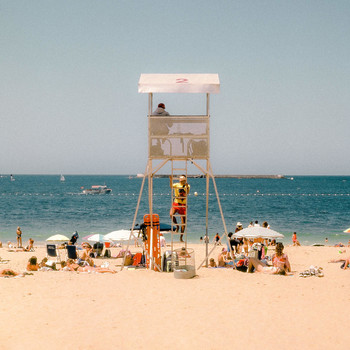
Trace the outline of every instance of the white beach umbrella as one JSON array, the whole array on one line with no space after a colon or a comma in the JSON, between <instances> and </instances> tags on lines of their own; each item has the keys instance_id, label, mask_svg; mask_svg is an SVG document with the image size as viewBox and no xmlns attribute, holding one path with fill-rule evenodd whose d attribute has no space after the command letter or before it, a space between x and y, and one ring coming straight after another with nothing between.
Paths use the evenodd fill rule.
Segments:
<instances>
[{"instance_id":1,"label":"white beach umbrella","mask_svg":"<svg viewBox=\"0 0 350 350\"><path fill-rule=\"evenodd\" d=\"M53 241L61 242L67 241L71 240L67 237L61 234L55 234L57 235L50 236L50 237L45 240L47 241L55 242Z\"/></svg>"},{"instance_id":2,"label":"white beach umbrella","mask_svg":"<svg viewBox=\"0 0 350 350\"><path fill-rule=\"evenodd\" d=\"M130 235L131 231L129 230L121 229L123 230L119 230L113 231L105 235L104 238L108 240L117 241L129 240ZM137 233L135 230L134 233L135 237L137 234Z\"/></svg>"},{"instance_id":3,"label":"white beach umbrella","mask_svg":"<svg viewBox=\"0 0 350 350\"><path fill-rule=\"evenodd\" d=\"M94 234L86 239L89 241L96 242L105 242L110 240L108 239L106 239L104 235L100 234Z\"/></svg>"},{"instance_id":4,"label":"white beach umbrella","mask_svg":"<svg viewBox=\"0 0 350 350\"><path fill-rule=\"evenodd\" d=\"M253 227L249 227L237 232L237 233L233 234L233 237L258 238L271 239L281 238L284 238L284 235L273 230L259 226L255 226Z\"/></svg>"}]
</instances>

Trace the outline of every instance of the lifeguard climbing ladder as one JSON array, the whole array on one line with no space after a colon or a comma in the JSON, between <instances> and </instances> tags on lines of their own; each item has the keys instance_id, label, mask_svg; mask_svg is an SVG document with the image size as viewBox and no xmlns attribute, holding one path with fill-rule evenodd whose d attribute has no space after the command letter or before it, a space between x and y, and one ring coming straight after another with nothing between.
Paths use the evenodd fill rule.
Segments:
<instances>
[{"instance_id":1,"label":"lifeguard climbing ladder","mask_svg":"<svg viewBox=\"0 0 350 350\"><path fill-rule=\"evenodd\" d=\"M218 74L141 74L138 86L139 93L148 93L148 160L140 191L132 226L134 229L145 181L148 178L148 197L151 228L153 224L153 176L168 163L171 162L171 176L175 182L183 173L187 178L188 172L188 161L192 164L206 176L206 235L208 235L209 178L212 179L226 236L227 238L227 230L212 169L210 163L210 154L209 99L210 93L219 93L220 87ZM181 115L159 116L152 115L153 107L153 93L199 93L206 94L206 115ZM156 263L150 249L150 269L161 269ZM187 249L187 211L186 209L185 221L184 244ZM181 215L176 214L178 224L181 232ZM129 242L137 238L132 229ZM172 230L171 251L173 252L174 234ZM208 263L208 243L206 243L206 260ZM174 201L174 190L170 199ZM198 161L205 162L204 166L200 165ZM187 207L188 197L186 201Z\"/></svg>"}]
</instances>

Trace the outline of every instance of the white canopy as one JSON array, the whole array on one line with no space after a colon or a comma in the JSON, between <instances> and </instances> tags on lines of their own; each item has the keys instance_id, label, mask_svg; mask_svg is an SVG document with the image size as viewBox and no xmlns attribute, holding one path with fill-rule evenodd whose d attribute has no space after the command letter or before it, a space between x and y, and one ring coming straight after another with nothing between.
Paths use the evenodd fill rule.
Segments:
<instances>
[{"instance_id":1,"label":"white canopy","mask_svg":"<svg viewBox=\"0 0 350 350\"><path fill-rule=\"evenodd\" d=\"M249 227L237 232L232 236L235 237L256 238L273 239L280 238L284 238L284 235L273 230L259 226L257 227Z\"/></svg>"},{"instance_id":2,"label":"white canopy","mask_svg":"<svg viewBox=\"0 0 350 350\"><path fill-rule=\"evenodd\" d=\"M105 235L104 237L106 240L119 241L125 240L129 240L131 231L129 230L116 230L118 231L113 231ZM136 232L135 233L136 235Z\"/></svg>"},{"instance_id":3,"label":"white canopy","mask_svg":"<svg viewBox=\"0 0 350 350\"><path fill-rule=\"evenodd\" d=\"M220 89L220 83L218 74L141 74L138 86L138 92L141 93L219 93Z\"/></svg>"}]
</instances>

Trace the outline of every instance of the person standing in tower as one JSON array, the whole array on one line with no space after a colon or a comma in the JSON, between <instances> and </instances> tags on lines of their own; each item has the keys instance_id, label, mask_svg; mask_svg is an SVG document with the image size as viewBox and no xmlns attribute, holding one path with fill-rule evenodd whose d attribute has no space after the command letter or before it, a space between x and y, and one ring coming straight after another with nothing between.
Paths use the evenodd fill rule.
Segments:
<instances>
[{"instance_id":1,"label":"person standing in tower","mask_svg":"<svg viewBox=\"0 0 350 350\"><path fill-rule=\"evenodd\" d=\"M177 214L181 215L181 228L180 241L183 242L183 235L185 231L186 221L186 210L187 196L190 190L190 185L187 183L185 175L181 175L178 183L173 183L173 178L174 177L170 176L170 187L174 190L174 194L175 198L169 213L173 220L176 226L176 232L180 231L179 230L179 226L177 223L176 217L173 215Z\"/></svg>"}]
</instances>

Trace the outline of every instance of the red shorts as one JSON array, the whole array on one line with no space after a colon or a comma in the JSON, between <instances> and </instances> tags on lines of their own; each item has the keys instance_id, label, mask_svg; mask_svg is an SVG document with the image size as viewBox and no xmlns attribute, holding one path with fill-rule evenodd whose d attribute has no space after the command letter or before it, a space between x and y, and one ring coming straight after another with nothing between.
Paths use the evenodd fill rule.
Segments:
<instances>
[{"instance_id":1,"label":"red shorts","mask_svg":"<svg viewBox=\"0 0 350 350\"><path fill-rule=\"evenodd\" d=\"M173 202L173 206L172 206L174 210L174 213L177 213L181 215L186 215L186 205L184 204L176 203L178 202Z\"/></svg>"}]
</instances>

